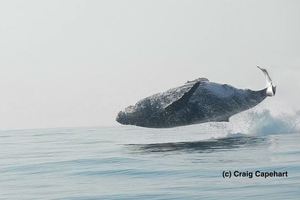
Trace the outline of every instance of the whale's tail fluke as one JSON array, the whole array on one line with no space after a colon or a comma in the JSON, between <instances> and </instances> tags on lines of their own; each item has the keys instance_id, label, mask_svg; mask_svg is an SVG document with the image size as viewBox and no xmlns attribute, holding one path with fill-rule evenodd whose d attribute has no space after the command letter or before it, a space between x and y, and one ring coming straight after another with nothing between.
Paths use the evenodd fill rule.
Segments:
<instances>
[{"instance_id":1,"label":"whale's tail fluke","mask_svg":"<svg viewBox=\"0 0 300 200\"><path fill-rule=\"evenodd\" d=\"M276 86L274 86L271 78L269 75L268 71L265 69L258 66L257 67L264 73L266 80L266 88L267 86L266 95L269 96L274 96L276 92Z\"/></svg>"}]
</instances>

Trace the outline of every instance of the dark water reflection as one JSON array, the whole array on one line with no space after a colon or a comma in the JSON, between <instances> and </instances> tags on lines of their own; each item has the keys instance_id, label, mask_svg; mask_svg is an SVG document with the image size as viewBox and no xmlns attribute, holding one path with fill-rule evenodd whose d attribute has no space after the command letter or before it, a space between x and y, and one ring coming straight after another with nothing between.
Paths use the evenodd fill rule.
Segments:
<instances>
[{"instance_id":1,"label":"dark water reflection","mask_svg":"<svg viewBox=\"0 0 300 200\"><path fill-rule=\"evenodd\" d=\"M214 139L202 141L183 142L167 143L142 144L131 144L125 145L134 152L146 153L157 152L169 152L174 151L207 153L222 150L228 150L240 148L252 147L262 145L266 145L268 142L267 138L263 137L248 136L244 135L238 135L240 136L222 138L218 139Z\"/></svg>"}]
</instances>

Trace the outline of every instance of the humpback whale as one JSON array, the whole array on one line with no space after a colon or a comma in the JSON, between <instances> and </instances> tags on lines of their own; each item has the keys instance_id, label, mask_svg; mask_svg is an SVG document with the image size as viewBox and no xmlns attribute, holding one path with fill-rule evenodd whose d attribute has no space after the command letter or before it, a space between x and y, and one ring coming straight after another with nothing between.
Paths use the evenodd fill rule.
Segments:
<instances>
[{"instance_id":1,"label":"humpback whale","mask_svg":"<svg viewBox=\"0 0 300 200\"><path fill-rule=\"evenodd\" d=\"M124 125L132 125L151 128L168 128L208 122L228 122L231 116L251 108L263 101L266 97L275 95L276 91L276 86L274 86L269 74L267 70L258 66L257 67L264 73L266 80L266 87L261 90L255 91L248 89L238 89L230 85L211 82L205 78L199 78L195 80L186 82L183 86L170 89L165 92L152 95L139 101L134 106L129 106L122 111L119 112L116 118L116 121Z\"/></svg>"}]
</instances>

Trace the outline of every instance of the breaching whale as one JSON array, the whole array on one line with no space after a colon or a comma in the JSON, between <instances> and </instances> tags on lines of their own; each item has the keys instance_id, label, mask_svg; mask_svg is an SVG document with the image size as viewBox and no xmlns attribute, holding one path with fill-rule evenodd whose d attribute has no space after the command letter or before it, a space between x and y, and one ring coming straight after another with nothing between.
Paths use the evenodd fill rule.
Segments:
<instances>
[{"instance_id":1,"label":"breaching whale","mask_svg":"<svg viewBox=\"0 0 300 200\"><path fill-rule=\"evenodd\" d=\"M115 121L125 125L133 125L151 128L167 128L209 122L228 122L230 117L233 115L251 108L263 101L268 96L274 96L276 91L276 85L275 87L266 69L256 66L264 73L267 84L266 88L258 91L254 91L249 89L238 89L230 85L211 82L205 78L199 78L195 80L186 82L184 85L169 90L165 92L152 95L137 102L134 106L130 106L119 112Z\"/></svg>"}]
</instances>

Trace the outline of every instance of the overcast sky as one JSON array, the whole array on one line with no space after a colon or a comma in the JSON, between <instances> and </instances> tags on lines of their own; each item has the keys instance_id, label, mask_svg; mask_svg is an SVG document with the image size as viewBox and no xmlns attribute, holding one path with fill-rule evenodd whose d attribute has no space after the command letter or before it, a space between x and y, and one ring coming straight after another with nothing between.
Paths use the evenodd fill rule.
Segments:
<instances>
[{"instance_id":1,"label":"overcast sky","mask_svg":"<svg viewBox=\"0 0 300 200\"><path fill-rule=\"evenodd\" d=\"M278 92L275 98L269 98L265 104L272 105L273 112L281 108L295 110L299 108L300 74L300 1L294 0L247 0L178 0L129 0L83 1L69 0L25 1L7 0L0 3L0 129L95 126L116 125L115 118L118 111L144 97L182 84L187 81L200 77L205 77L215 82L227 83L240 88L261 89L265 86L263 74L254 66L260 65L268 68L278 87Z\"/></svg>"}]
</instances>

